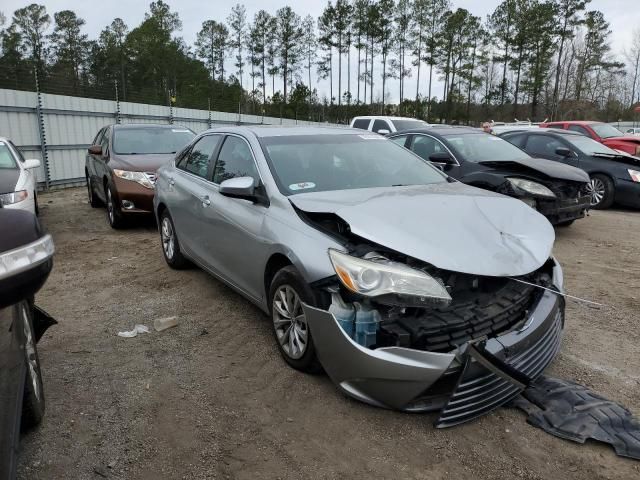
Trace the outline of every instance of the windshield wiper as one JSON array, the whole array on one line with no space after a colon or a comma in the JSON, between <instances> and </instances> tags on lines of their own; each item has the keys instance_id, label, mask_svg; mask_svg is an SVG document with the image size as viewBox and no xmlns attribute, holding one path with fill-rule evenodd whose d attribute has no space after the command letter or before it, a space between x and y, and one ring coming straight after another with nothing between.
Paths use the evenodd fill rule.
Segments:
<instances>
[{"instance_id":1,"label":"windshield wiper","mask_svg":"<svg viewBox=\"0 0 640 480\"><path fill-rule=\"evenodd\" d=\"M599 152L594 152L590 154L593 156L600 156L606 158L615 158L619 157L626 158L626 155L621 154L617 153Z\"/></svg>"}]
</instances>

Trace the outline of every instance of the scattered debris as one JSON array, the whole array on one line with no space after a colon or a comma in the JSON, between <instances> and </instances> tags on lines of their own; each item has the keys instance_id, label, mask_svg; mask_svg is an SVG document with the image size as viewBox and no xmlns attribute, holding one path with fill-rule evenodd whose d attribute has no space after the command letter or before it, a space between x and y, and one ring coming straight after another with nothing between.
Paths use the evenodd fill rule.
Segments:
<instances>
[{"instance_id":1,"label":"scattered debris","mask_svg":"<svg viewBox=\"0 0 640 480\"><path fill-rule=\"evenodd\" d=\"M202 336L207 335L209 333L207 329L205 328L203 328L203 329L199 335Z\"/></svg>"},{"instance_id":2,"label":"scattered debris","mask_svg":"<svg viewBox=\"0 0 640 480\"><path fill-rule=\"evenodd\" d=\"M178 320L176 316L164 318L154 320L154 327L157 332L162 331L174 327L178 325Z\"/></svg>"},{"instance_id":3,"label":"scattered debris","mask_svg":"<svg viewBox=\"0 0 640 480\"><path fill-rule=\"evenodd\" d=\"M93 472L97 475L103 478L108 478L108 474L105 468L101 466L97 466L93 468Z\"/></svg>"},{"instance_id":4,"label":"scattered debris","mask_svg":"<svg viewBox=\"0 0 640 480\"><path fill-rule=\"evenodd\" d=\"M150 333L150 331L148 327L144 325L138 324L136 324L132 330L128 331L119 332L118 331L117 336L127 338L131 338L135 337L140 333Z\"/></svg>"},{"instance_id":5,"label":"scattered debris","mask_svg":"<svg viewBox=\"0 0 640 480\"><path fill-rule=\"evenodd\" d=\"M583 444L587 439L591 439L611 444L618 455L640 460L640 421L627 409L619 404L592 392L588 388L569 381L542 376L529 386L522 394L513 401L512 405L523 410L529 415L527 419L528 423L540 428L553 435Z\"/></svg>"}]
</instances>

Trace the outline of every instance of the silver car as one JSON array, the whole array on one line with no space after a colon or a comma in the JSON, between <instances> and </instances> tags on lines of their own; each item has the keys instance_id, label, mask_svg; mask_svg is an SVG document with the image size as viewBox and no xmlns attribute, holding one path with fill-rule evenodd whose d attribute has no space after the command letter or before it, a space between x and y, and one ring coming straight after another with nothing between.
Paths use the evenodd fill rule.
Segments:
<instances>
[{"instance_id":1,"label":"silver car","mask_svg":"<svg viewBox=\"0 0 640 480\"><path fill-rule=\"evenodd\" d=\"M435 425L444 427L467 421L491 410L513 398L553 360L559 348L564 322L563 282L561 268L551 255L555 231L544 217L521 201L459 183L411 152L378 135L346 128L284 127L222 127L202 133L168 165L159 169L154 202L165 260L174 269L195 263L242 294L271 317L275 341L286 363L297 369L312 373L322 368L344 393L373 405L407 411L442 410Z\"/></svg>"}]
</instances>

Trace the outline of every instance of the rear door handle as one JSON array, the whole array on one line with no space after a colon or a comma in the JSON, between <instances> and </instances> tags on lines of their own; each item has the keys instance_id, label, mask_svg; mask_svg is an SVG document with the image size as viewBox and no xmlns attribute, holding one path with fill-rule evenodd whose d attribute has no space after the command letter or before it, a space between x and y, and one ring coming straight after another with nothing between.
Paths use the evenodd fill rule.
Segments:
<instances>
[{"instance_id":1,"label":"rear door handle","mask_svg":"<svg viewBox=\"0 0 640 480\"><path fill-rule=\"evenodd\" d=\"M204 207L208 207L211 203L209 196L204 196L202 197L201 198L202 206Z\"/></svg>"}]
</instances>

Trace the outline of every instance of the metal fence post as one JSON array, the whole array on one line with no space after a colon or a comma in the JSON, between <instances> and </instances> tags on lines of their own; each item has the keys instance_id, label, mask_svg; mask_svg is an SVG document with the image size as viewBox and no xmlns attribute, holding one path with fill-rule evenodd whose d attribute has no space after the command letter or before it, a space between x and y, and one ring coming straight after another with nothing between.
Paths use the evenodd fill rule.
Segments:
<instances>
[{"instance_id":1,"label":"metal fence post","mask_svg":"<svg viewBox=\"0 0 640 480\"><path fill-rule=\"evenodd\" d=\"M42 157L45 176L45 189L49 191L50 181L50 168L46 140L46 133L44 121L43 106L42 95L40 89L38 74L34 69L37 98L36 111L40 143L41 155Z\"/></svg>"},{"instance_id":2,"label":"metal fence post","mask_svg":"<svg viewBox=\"0 0 640 480\"><path fill-rule=\"evenodd\" d=\"M121 124L121 114L119 97L118 82L119 81L115 80L115 96L116 106L115 119L117 124Z\"/></svg>"},{"instance_id":3,"label":"metal fence post","mask_svg":"<svg viewBox=\"0 0 640 480\"><path fill-rule=\"evenodd\" d=\"M211 108L211 101L209 97L208 99L208 119L207 123L208 125L208 129L211 129L212 127Z\"/></svg>"}]
</instances>

